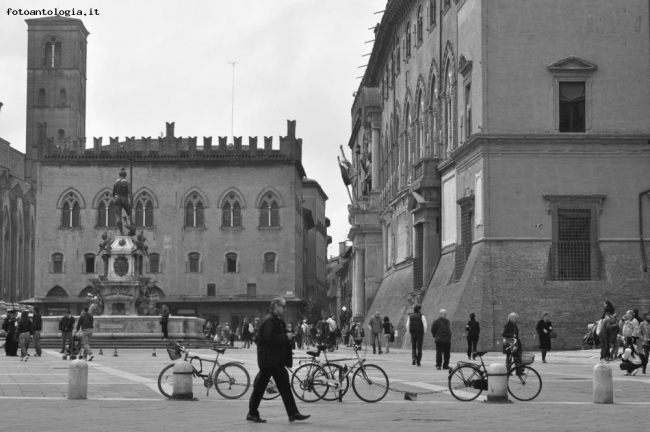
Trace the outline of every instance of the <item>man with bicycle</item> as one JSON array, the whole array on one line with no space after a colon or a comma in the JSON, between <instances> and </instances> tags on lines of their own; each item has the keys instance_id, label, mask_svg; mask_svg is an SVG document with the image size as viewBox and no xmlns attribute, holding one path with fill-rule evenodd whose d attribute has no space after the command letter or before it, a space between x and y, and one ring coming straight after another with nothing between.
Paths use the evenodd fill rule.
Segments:
<instances>
[{"instance_id":1,"label":"man with bicycle","mask_svg":"<svg viewBox=\"0 0 650 432\"><path fill-rule=\"evenodd\" d=\"M292 367L292 353L290 342L295 334L286 332L286 324L281 317L286 309L286 300L280 297L272 300L270 304L269 313L264 319L260 327L257 343L257 359L260 370L249 403L249 410L245 420L262 424L267 420L260 418L258 409L264 393L271 377L274 379L285 406L289 421L304 420L310 417L310 415L303 415L298 410L290 385L287 367Z\"/></svg>"}]
</instances>

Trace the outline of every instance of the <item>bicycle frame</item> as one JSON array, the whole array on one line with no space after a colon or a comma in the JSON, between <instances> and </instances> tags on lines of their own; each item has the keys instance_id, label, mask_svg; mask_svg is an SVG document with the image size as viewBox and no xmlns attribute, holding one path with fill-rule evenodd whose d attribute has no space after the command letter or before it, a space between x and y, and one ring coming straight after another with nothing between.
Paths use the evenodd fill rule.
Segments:
<instances>
[{"instance_id":1,"label":"bicycle frame","mask_svg":"<svg viewBox=\"0 0 650 432\"><path fill-rule=\"evenodd\" d=\"M346 378L354 373L357 369L362 368L363 370L363 364L365 363L366 359L359 356L357 347L354 349L357 359L353 365L349 367L345 363L342 367L345 373L337 379L334 375L334 371L326 367L330 364L344 361L350 359L339 359L329 360L327 356L327 348L323 345L316 346L320 355L321 351L325 358L324 362L320 361L316 356L307 362L312 362L322 367L327 374L327 380L324 384L329 388L333 387L335 391L339 391L339 402L343 401L342 400L341 387L343 382ZM364 375L365 377L365 370Z\"/></svg>"}]
</instances>

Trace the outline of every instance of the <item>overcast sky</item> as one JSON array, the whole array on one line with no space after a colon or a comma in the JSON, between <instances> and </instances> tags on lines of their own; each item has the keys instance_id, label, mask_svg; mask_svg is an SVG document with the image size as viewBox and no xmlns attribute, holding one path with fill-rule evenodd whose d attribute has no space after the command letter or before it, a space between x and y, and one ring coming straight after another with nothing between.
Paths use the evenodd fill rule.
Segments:
<instances>
[{"instance_id":1,"label":"overcast sky","mask_svg":"<svg viewBox=\"0 0 650 432\"><path fill-rule=\"evenodd\" d=\"M371 29L381 18L386 0L187 0L183 1L119 0L32 1L4 0L0 9L0 100L4 105L0 114L0 136L21 152L25 152L27 33L26 19L35 17L6 14L8 9L80 9L85 13L96 8L99 15L74 17L82 19L88 31L86 146L92 146L92 137L125 137L158 136L165 131L165 122L175 122L175 136L197 136L199 145L203 136L229 136L231 128L231 94L233 66L228 62L235 61L234 136L243 136L245 145L249 136L274 136L274 145L279 145L279 136L286 136L286 119L297 120L296 135L303 140L303 163L308 177L318 181L329 198L326 212L332 223L328 233L334 238L327 255L338 254L338 242L345 240L348 232L347 209L349 199L342 182L336 160L341 143L346 150L351 131L351 104L366 63L374 35Z\"/></svg>"}]
</instances>

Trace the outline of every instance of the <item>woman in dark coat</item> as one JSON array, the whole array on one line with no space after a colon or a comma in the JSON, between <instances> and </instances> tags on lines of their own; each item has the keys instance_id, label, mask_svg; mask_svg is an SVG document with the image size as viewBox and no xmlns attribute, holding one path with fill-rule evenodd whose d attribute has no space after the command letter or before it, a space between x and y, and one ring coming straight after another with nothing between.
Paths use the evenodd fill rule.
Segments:
<instances>
[{"instance_id":1,"label":"woman in dark coat","mask_svg":"<svg viewBox=\"0 0 650 432\"><path fill-rule=\"evenodd\" d=\"M536 330L538 334L539 340L539 347L541 351L542 357L542 363L547 363L546 358L547 352L551 350L551 342L550 333L553 329L551 321L549 320L549 316L548 312L544 311L541 319L537 322Z\"/></svg>"},{"instance_id":2,"label":"woman in dark coat","mask_svg":"<svg viewBox=\"0 0 650 432\"><path fill-rule=\"evenodd\" d=\"M5 347L6 356L17 356L18 344L16 332L16 321L15 312L12 310L8 310L7 315L3 322L2 329L6 332Z\"/></svg>"},{"instance_id":3,"label":"woman in dark coat","mask_svg":"<svg viewBox=\"0 0 650 432\"><path fill-rule=\"evenodd\" d=\"M504 326L502 337L504 337L504 352L507 356L506 362L509 362L511 355L517 368L516 374L520 376L523 370L521 369L522 363L521 359L522 345L521 341L519 337L519 332L517 324L518 316L514 311L508 316L508 321ZM511 348L508 350L505 348Z\"/></svg>"},{"instance_id":4,"label":"woman in dark coat","mask_svg":"<svg viewBox=\"0 0 650 432\"><path fill-rule=\"evenodd\" d=\"M467 349L467 355L468 359L475 359L475 354L474 354L477 350L477 345L479 338L480 331L480 327L479 323L475 319L475 314L471 312L470 316L470 320L466 323L467 339L468 348Z\"/></svg>"}]
</instances>

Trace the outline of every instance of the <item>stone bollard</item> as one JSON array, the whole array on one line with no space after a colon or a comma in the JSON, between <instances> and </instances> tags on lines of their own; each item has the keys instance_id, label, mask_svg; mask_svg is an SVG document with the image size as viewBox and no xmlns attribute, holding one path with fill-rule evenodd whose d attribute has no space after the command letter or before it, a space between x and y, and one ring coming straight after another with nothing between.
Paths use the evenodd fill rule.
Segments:
<instances>
[{"instance_id":1,"label":"stone bollard","mask_svg":"<svg viewBox=\"0 0 650 432\"><path fill-rule=\"evenodd\" d=\"M511 402L508 398L508 378L506 365L502 363L494 363L487 366L488 376L488 393L486 402L491 403L506 403Z\"/></svg>"},{"instance_id":2,"label":"stone bollard","mask_svg":"<svg viewBox=\"0 0 650 432\"><path fill-rule=\"evenodd\" d=\"M68 399L87 399L88 368L88 363L83 360L73 360L69 366L68 389Z\"/></svg>"},{"instance_id":3,"label":"stone bollard","mask_svg":"<svg viewBox=\"0 0 650 432\"><path fill-rule=\"evenodd\" d=\"M172 399L177 400L194 400L192 391L193 373L193 366L188 362L183 361L175 363L173 370L173 388Z\"/></svg>"},{"instance_id":4,"label":"stone bollard","mask_svg":"<svg viewBox=\"0 0 650 432\"><path fill-rule=\"evenodd\" d=\"M613 404L613 380L611 367L605 364L597 364L594 368L593 387L594 403Z\"/></svg>"}]
</instances>

